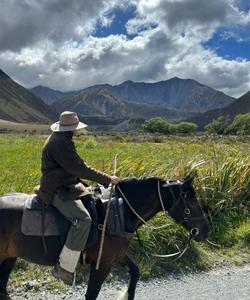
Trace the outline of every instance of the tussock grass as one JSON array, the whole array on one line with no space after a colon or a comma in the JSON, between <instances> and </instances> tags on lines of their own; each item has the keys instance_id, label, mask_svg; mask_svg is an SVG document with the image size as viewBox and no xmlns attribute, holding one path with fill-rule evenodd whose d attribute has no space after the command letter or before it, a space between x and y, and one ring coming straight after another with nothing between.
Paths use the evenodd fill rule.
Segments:
<instances>
[{"instance_id":1,"label":"tussock grass","mask_svg":"<svg viewBox=\"0 0 250 300\"><path fill-rule=\"evenodd\" d=\"M180 260L176 261L147 257L141 253L137 241L133 240L130 251L138 264L144 278L162 275L166 271L206 269L219 263L233 263L238 264L249 262L250 252L250 225L249 221L250 185L250 160L249 139L238 139L234 137L210 139L209 137L163 137L151 142L145 141L143 137L139 138L140 142L135 142L134 138L123 136L124 138L92 136L81 136L75 141L78 151L88 164L108 173L113 173L112 159L118 154L117 176L123 177L140 177L159 176L168 179L179 178L191 173L197 174L194 184L200 200L209 220L211 231L209 238L217 247L206 242L202 244L193 243L192 247ZM34 186L39 183L41 150L45 138L36 136L16 136L0 135L0 194L12 191L31 193ZM150 232L142 228L140 232L147 249L152 252L161 253L170 253L176 251L176 244L182 249L185 245L188 234L182 227L175 224L160 213L151 222L155 225L169 224L171 225L158 231ZM25 265L27 275L34 267L20 261L14 279L25 280L25 275L20 276L20 263ZM37 268L39 274L42 274L41 269Z\"/></svg>"}]
</instances>

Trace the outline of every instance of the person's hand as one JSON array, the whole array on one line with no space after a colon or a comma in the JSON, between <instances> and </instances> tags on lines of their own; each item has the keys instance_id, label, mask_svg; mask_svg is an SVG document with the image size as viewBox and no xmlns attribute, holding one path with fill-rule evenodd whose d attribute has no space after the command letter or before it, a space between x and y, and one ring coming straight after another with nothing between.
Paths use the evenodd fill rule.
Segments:
<instances>
[{"instance_id":1,"label":"person's hand","mask_svg":"<svg viewBox=\"0 0 250 300\"><path fill-rule=\"evenodd\" d=\"M116 185L121 181L119 177L115 176L111 176L111 184Z\"/></svg>"}]
</instances>

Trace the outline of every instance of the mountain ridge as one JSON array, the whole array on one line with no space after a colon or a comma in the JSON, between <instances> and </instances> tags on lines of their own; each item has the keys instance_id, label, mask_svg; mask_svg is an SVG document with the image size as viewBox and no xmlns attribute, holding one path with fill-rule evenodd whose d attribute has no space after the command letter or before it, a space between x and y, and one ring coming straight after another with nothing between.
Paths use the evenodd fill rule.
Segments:
<instances>
[{"instance_id":1,"label":"mountain ridge","mask_svg":"<svg viewBox=\"0 0 250 300\"><path fill-rule=\"evenodd\" d=\"M57 92L56 99L52 100L51 107L56 110L62 105L63 108L68 110L70 109L84 115L106 115L110 116L114 113L113 117L117 117L120 113L121 117L126 113L128 117L135 118L140 118L145 117L145 111L147 117L159 116L179 120L183 118L188 118L201 113L217 108L222 108L233 102L235 99L221 92L206 86L192 79L183 79L174 77L168 80L152 83L138 82L134 82L130 80L125 81L119 85L101 84L94 85L74 92L69 92L68 96L62 92L49 89L45 90L48 92ZM103 89L102 95L98 95L97 91ZM111 106L119 106L120 111ZM90 99L91 95L93 96L92 103ZM46 101L42 94L39 95ZM138 114L141 110L143 114ZM173 113L171 117L171 110Z\"/></svg>"},{"instance_id":2,"label":"mountain ridge","mask_svg":"<svg viewBox=\"0 0 250 300\"><path fill-rule=\"evenodd\" d=\"M232 122L234 118L235 117L239 114L250 113L250 91L240 97L224 108L211 110L199 116L191 118L188 121L194 122L198 125L200 129L203 129L207 124L212 122L214 118L215 119L219 117L223 117L227 122Z\"/></svg>"},{"instance_id":3,"label":"mountain ridge","mask_svg":"<svg viewBox=\"0 0 250 300\"><path fill-rule=\"evenodd\" d=\"M64 97L69 95L73 93L74 92L64 92L57 90L52 89L48 87L40 85L39 85L29 89L33 94L34 94L39 97L48 105L50 105L57 100Z\"/></svg>"},{"instance_id":4,"label":"mountain ridge","mask_svg":"<svg viewBox=\"0 0 250 300\"><path fill-rule=\"evenodd\" d=\"M171 79L154 83L150 83L126 81L116 86L106 87L111 90L112 90L113 94L129 101L153 103L150 99L154 99L154 104L162 105L171 109L176 109L184 111L189 111L201 113L211 109L224 107L235 99L219 91L217 91L198 82L192 79L183 79L176 77L171 78Z\"/></svg>"},{"instance_id":5,"label":"mountain ridge","mask_svg":"<svg viewBox=\"0 0 250 300\"><path fill-rule=\"evenodd\" d=\"M69 109L75 111L81 115L86 116L97 115L105 117L122 118L124 119L129 118L139 118L143 115L145 117L156 117L154 116L168 117L172 119L180 119L187 115L185 112L181 112L173 110L163 107L146 103L142 105L141 103L122 101L111 93L105 88L101 85L81 90L67 97L60 99L53 103L51 107L56 110L60 113L64 110Z\"/></svg>"},{"instance_id":6,"label":"mountain ridge","mask_svg":"<svg viewBox=\"0 0 250 300\"><path fill-rule=\"evenodd\" d=\"M0 70L0 118L5 120L18 122L39 123L48 123L56 119L56 115L54 111L44 103L42 99L34 95L28 90L13 80L2 70Z\"/></svg>"}]
</instances>

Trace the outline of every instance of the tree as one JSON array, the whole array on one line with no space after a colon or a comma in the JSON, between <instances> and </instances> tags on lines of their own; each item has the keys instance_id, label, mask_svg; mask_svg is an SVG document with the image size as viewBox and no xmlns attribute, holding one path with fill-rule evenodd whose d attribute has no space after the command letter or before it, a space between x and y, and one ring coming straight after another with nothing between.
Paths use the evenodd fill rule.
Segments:
<instances>
[{"instance_id":1,"label":"tree","mask_svg":"<svg viewBox=\"0 0 250 300\"><path fill-rule=\"evenodd\" d=\"M223 134L228 124L228 121L222 116L219 117L213 120L213 121L205 126L205 130L210 133Z\"/></svg>"},{"instance_id":2,"label":"tree","mask_svg":"<svg viewBox=\"0 0 250 300\"><path fill-rule=\"evenodd\" d=\"M235 117L233 122L226 128L225 133L229 134L244 135L250 135L250 113L246 113L248 114L240 114Z\"/></svg>"},{"instance_id":3,"label":"tree","mask_svg":"<svg viewBox=\"0 0 250 300\"><path fill-rule=\"evenodd\" d=\"M161 118L157 117L145 121L142 125L143 130L147 131L148 132L155 133L159 133L168 134L170 131L170 123L169 123L165 120Z\"/></svg>"},{"instance_id":4,"label":"tree","mask_svg":"<svg viewBox=\"0 0 250 300\"><path fill-rule=\"evenodd\" d=\"M173 134L178 133L187 134L192 132L197 129L198 126L196 124L188 122L182 122L178 124L172 124L165 120L158 117L157 117L145 121L142 126L143 129L148 132L154 133Z\"/></svg>"},{"instance_id":5,"label":"tree","mask_svg":"<svg viewBox=\"0 0 250 300\"><path fill-rule=\"evenodd\" d=\"M196 130L198 126L194 123L188 122L181 122L175 125L175 131L178 133L184 134L188 134L195 131Z\"/></svg>"}]
</instances>

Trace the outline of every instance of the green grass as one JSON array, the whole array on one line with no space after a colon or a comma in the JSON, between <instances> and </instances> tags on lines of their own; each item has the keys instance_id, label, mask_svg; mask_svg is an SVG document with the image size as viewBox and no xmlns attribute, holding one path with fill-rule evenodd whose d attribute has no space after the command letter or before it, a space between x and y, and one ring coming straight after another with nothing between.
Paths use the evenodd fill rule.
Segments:
<instances>
[{"instance_id":1,"label":"green grass","mask_svg":"<svg viewBox=\"0 0 250 300\"><path fill-rule=\"evenodd\" d=\"M136 240L131 242L130 252L138 264L144 278L155 276L160 276L165 272L174 270L179 271L184 270L207 269L218 264L225 263L241 264L250 261L250 227L248 210L250 201L250 161L249 138L241 139L234 137L213 138L207 137L152 137L124 135L104 136L88 136L82 135L76 141L78 151L85 161L92 166L109 173L113 172L112 160L117 153L118 157L117 174L121 178L134 176L138 177L159 176L169 179L183 177L191 172L197 175L194 183L200 200L208 217L211 229L209 240L218 245L214 246L206 242L202 244L193 243L192 248L179 260L175 262L164 259L149 258L142 254ZM32 193L33 187L39 183L41 150L45 137L39 136L22 136L0 135L0 194L15 191ZM150 232L140 229L141 235L148 250L159 253L170 253L176 251L176 244L182 249L185 245L189 234L180 226L159 214L151 222L155 224L172 224L170 226L158 231ZM20 260L11 281L14 285L31 278L33 274L42 281L49 281L49 287L62 288L47 275L49 268L37 268Z\"/></svg>"},{"instance_id":2,"label":"green grass","mask_svg":"<svg viewBox=\"0 0 250 300\"><path fill-rule=\"evenodd\" d=\"M0 119L0 133L18 134L22 133L23 134L49 134L49 125L45 124L25 123L20 123L8 121Z\"/></svg>"}]
</instances>

